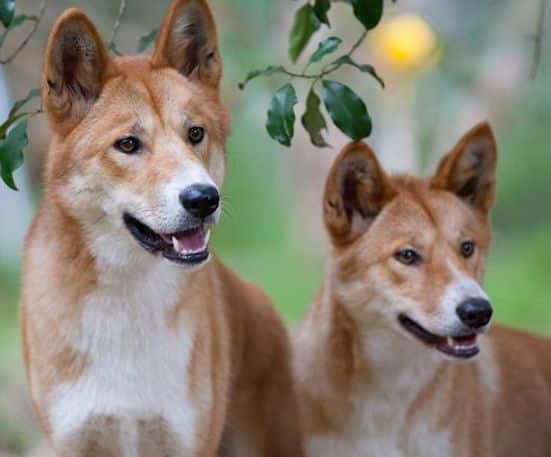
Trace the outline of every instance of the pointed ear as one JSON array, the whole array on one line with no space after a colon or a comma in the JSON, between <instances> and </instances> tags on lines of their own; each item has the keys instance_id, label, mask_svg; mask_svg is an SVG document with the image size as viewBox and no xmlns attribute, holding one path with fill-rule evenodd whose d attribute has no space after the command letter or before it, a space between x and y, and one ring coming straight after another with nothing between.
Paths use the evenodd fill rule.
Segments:
<instances>
[{"instance_id":1,"label":"pointed ear","mask_svg":"<svg viewBox=\"0 0 551 457\"><path fill-rule=\"evenodd\" d=\"M206 0L175 0L172 5L160 29L152 59L153 66L159 67L168 66L174 68L184 76L190 79L199 81L217 87L221 78L222 68L218 47L215 21Z\"/></svg>"},{"instance_id":2,"label":"pointed ear","mask_svg":"<svg viewBox=\"0 0 551 457\"><path fill-rule=\"evenodd\" d=\"M50 35L45 56L42 81L42 93L44 105L53 126L58 131L69 131L82 119L99 96L106 79L115 73L115 67L95 27L85 14L79 10L73 8L64 12L57 20Z\"/></svg>"},{"instance_id":3,"label":"pointed ear","mask_svg":"<svg viewBox=\"0 0 551 457\"><path fill-rule=\"evenodd\" d=\"M489 212L495 200L495 192L497 151L495 138L491 128L488 123L481 123L472 128L459 142L450 153L441 160L436 173L431 182L431 187L450 191L470 205L484 212Z\"/></svg>"},{"instance_id":4,"label":"pointed ear","mask_svg":"<svg viewBox=\"0 0 551 457\"><path fill-rule=\"evenodd\" d=\"M340 153L332 167L326 183L324 198L324 217L326 226L334 242L338 244L342 244L350 242L366 231L381 209L396 195L387 176L381 167L373 151L363 143L351 143Z\"/></svg>"}]
</instances>

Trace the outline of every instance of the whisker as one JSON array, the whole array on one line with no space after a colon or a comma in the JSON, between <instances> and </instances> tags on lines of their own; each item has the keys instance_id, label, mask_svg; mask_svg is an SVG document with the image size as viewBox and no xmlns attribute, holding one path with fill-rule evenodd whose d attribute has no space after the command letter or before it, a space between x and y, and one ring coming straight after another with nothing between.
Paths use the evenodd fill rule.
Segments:
<instances>
[{"instance_id":1,"label":"whisker","mask_svg":"<svg viewBox=\"0 0 551 457\"><path fill-rule=\"evenodd\" d=\"M222 215L227 218L230 219L234 218L233 217L233 213L231 209L226 206L223 206L222 209Z\"/></svg>"}]
</instances>

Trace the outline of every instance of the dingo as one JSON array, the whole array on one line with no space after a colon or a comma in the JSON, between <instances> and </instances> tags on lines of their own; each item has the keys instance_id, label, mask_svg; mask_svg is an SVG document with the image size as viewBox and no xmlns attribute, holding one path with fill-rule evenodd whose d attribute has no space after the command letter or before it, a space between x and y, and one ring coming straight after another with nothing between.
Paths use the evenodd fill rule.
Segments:
<instances>
[{"instance_id":1,"label":"dingo","mask_svg":"<svg viewBox=\"0 0 551 457\"><path fill-rule=\"evenodd\" d=\"M42 426L59 456L127 457L244 455L275 456L301 455L286 331L263 292L241 280L208 252L209 233L221 214L219 195L226 165L225 144L230 119L218 96L222 68L213 18L205 0L175 0L160 30L153 56L111 59L93 24L80 10L70 9L57 20L47 46L43 73L42 96L54 135L47 157L45 196L27 238L24 259L22 318L25 362L34 404Z\"/></svg>"},{"instance_id":2,"label":"dingo","mask_svg":"<svg viewBox=\"0 0 551 457\"><path fill-rule=\"evenodd\" d=\"M489 217L495 194L496 144L490 126L482 123L467 133L450 154L443 158L434 177L426 180L404 175L389 176L382 170L373 152L364 144L352 143L339 155L329 175L324 196L324 218L333 246L327 265L326 280L296 338L296 372L307 454L313 457L493 457L545 457L551 455L551 343L520 332L496 326L485 336L492 314L491 304L481 285L491 236ZM470 363L451 363L458 360L473 359Z\"/></svg>"}]
</instances>

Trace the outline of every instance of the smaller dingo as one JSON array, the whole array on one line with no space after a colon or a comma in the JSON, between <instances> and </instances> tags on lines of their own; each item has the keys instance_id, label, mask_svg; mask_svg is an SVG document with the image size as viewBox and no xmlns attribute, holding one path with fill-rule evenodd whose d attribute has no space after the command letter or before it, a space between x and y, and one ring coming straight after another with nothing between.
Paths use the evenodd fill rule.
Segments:
<instances>
[{"instance_id":1,"label":"smaller dingo","mask_svg":"<svg viewBox=\"0 0 551 457\"><path fill-rule=\"evenodd\" d=\"M325 282L295 340L295 369L308 457L546 457L551 455L551 342L496 325L488 332L493 310L482 284L491 235L489 213L495 199L496 145L491 128L485 122L470 130L440 163L435 175L427 180L405 175L389 176L380 166L373 151L363 143L352 143L340 153L329 174L324 195L324 219L332 242Z\"/></svg>"}]
</instances>

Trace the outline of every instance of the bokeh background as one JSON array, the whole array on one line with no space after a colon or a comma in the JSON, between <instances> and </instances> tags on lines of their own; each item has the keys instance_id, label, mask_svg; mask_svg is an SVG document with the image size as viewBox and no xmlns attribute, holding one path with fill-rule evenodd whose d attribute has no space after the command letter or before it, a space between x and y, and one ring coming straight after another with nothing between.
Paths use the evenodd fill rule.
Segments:
<instances>
[{"instance_id":1,"label":"bokeh background","mask_svg":"<svg viewBox=\"0 0 551 457\"><path fill-rule=\"evenodd\" d=\"M400 0L387 3L383 22L355 54L357 61L374 64L388 85L383 91L371 77L343 69L337 78L354 88L365 100L375 125L369 141L387 168L424 174L432 173L437 159L452 147L459 137L479 120L488 119L496 130L499 147L498 202L493 215L495 238L485 284L494 304L498 321L543 334L551 334L551 30L538 34L542 10L540 0ZM347 139L332 127L327 136L332 148L314 149L300 127L291 149L282 148L267 136L264 124L271 95L287 80L277 77L253 81L243 92L236 86L248 71L271 63L287 63L288 34L294 13L302 2L286 0L211 0L218 23L225 73L223 81L223 96L233 115L233 131L228 144L229 169L224 193L228 210L213 239L219 256L245 277L262 285L291 325L299 319L322 280L327 243L321 219L321 194L328 167ZM25 168L15 175L21 189L17 194L0 184L0 456L43 455L35 449L40 440L27 397L20 351L17 315L21 243L40 195L42 162L50 136L43 116L32 119ZM38 83L45 40L54 19L65 8L77 5L90 15L107 38L119 8L118 2L105 0L50 0L46 15L33 40L12 64L0 68L0 118L4 118L10 105ZM119 34L118 49L134 54L139 37L158 26L170 0L131 0ZM346 4L336 3L331 11L332 33L343 37L347 49L362 31ZM40 4L37 0L17 0L17 11L34 13ZM4 53L22 37L15 31L4 46ZM330 33L323 27L311 44L310 49ZM300 99L304 100L306 87L297 82ZM305 107L297 106L297 119Z\"/></svg>"}]
</instances>

